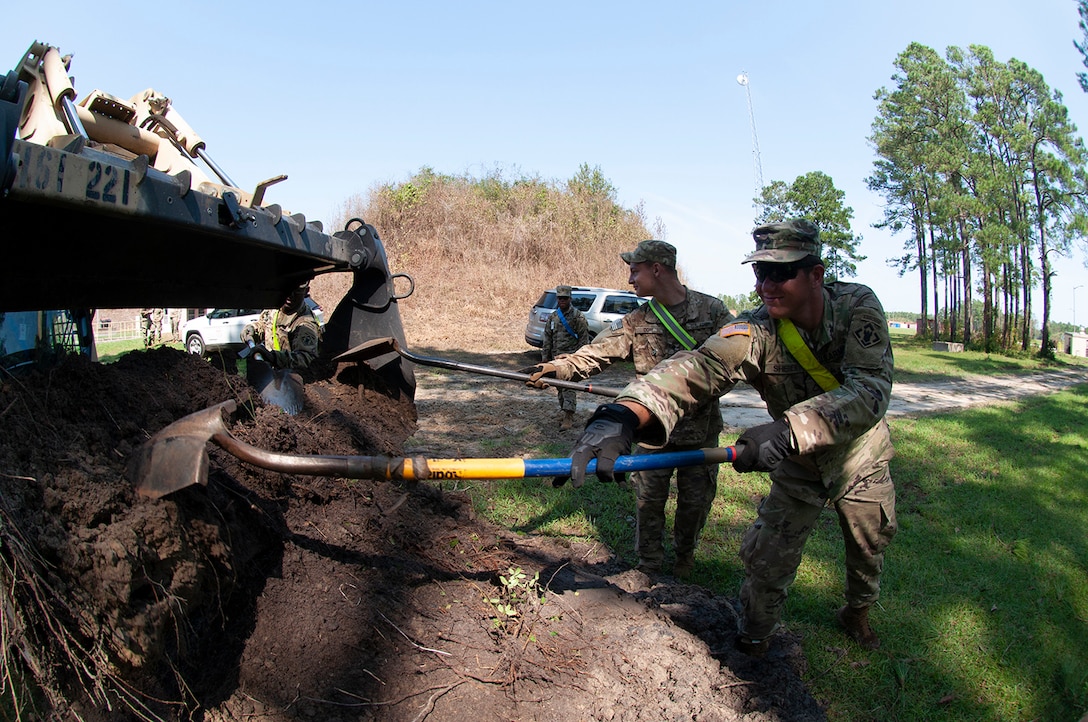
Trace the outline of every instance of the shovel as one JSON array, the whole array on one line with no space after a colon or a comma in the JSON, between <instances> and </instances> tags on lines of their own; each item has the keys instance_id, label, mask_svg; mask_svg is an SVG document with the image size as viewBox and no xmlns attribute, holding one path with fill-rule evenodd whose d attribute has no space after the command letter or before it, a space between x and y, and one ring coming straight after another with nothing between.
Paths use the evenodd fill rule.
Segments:
<instances>
[{"instance_id":1,"label":"shovel","mask_svg":"<svg viewBox=\"0 0 1088 722\"><path fill-rule=\"evenodd\" d=\"M572 462L570 458L536 459L507 458L430 459L418 457L314 455L291 455L259 449L233 437L225 425L223 414L236 410L236 402L229 400L184 417L161 429L136 452L129 467L129 476L141 498L156 499L189 486L207 484L209 460L206 443L212 441L242 461L272 471L305 475L318 475L352 479L397 480L411 482L432 479L498 479L570 475ZM621 456L615 461L615 473L731 462L736 458L736 448L732 446L677 452ZM596 473L596 459L587 465L587 474Z\"/></svg>"},{"instance_id":2,"label":"shovel","mask_svg":"<svg viewBox=\"0 0 1088 722\"><path fill-rule=\"evenodd\" d=\"M498 377L526 382L531 378L529 374L459 362L435 357L423 356L401 348L398 342L393 337L385 337L371 340L357 346L335 357L334 361L366 361L393 352L412 362L423 365ZM623 389L548 378L544 382L549 386L586 392L609 397L617 397Z\"/></svg>"},{"instance_id":3,"label":"shovel","mask_svg":"<svg viewBox=\"0 0 1088 722\"><path fill-rule=\"evenodd\" d=\"M246 376L248 383L259 392L260 397L267 403L280 407L289 415L295 415L303 409L305 399L304 382L300 375L288 369L278 369L273 367L258 354L251 354L255 344L251 339L248 346L239 352L239 357L247 359Z\"/></svg>"}]
</instances>

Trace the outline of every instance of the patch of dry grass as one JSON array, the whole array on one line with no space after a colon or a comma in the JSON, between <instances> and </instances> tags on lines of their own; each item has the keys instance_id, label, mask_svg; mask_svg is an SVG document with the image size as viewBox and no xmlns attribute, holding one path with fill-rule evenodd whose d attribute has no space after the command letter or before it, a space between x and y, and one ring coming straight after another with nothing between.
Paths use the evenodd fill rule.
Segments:
<instances>
[{"instance_id":1,"label":"patch of dry grass","mask_svg":"<svg viewBox=\"0 0 1088 722\"><path fill-rule=\"evenodd\" d=\"M649 231L641 206L632 210L616 205L614 188L597 170L583 166L572 179L559 183L524 177L509 180L498 170L481 179L438 175L426 168L404 183L373 187L365 197L353 197L343 204L337 228L352 216L362 218L376 228L386 249L392 273L407 273L415 280L415 293L399 302L408 345L440 349L486 349L494 351L522 351L528 348L523 336L529 309L543 291L558 284L627 288L628 269L618 256L646 238L666 236L660 220ZM349 273L316 278L311 286L313 298L331 311L350 284Z\"/></svg>"}]
</instances>

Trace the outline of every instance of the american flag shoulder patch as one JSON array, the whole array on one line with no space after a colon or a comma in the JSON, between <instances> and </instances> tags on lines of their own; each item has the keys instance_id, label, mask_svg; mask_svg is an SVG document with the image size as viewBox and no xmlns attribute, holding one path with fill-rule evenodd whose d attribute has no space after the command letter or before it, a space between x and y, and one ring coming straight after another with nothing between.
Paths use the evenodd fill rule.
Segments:
<instances>
[{"instance_id":1,"label":"american flag shoulder patch","mask_svg":"<svg viewBox=\"0 0 1088 722\"><path fill-rule=\"evenodd\" d=\"M747 323L731 323L721 328L717 335L723 338L727 338L738 335L750 336L750 325Z\"/></svg>"}]
</instances>

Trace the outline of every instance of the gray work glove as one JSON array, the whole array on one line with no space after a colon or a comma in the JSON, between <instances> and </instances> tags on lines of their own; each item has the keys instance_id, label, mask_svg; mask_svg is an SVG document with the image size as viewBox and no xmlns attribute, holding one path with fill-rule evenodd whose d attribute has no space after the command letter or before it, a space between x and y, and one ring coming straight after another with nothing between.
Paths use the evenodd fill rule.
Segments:
<instances>
[{"instance_id":1,"label":"gray work glove","mask_svg":"<svg viewBox=\"0 0 1088 722\"><path fill-rule=\"evenodd\" d=\"M571 455L572 468L570 476L560 476L553 478L553 487L560 487L569 479L576 489L584 484L586 467L591 460L597 458L596 474L599 481L610 482L617 480L622 484L626 478L625 473L613 474L614 464L619 456L630 453L639 420L634 411L618 403L610 403L598 407L587 423L585 429L573 448Z\"/></svg>"},{"instance_id":2,"label":"gray work glove","mask_svg":"<svg viewBox=\"0 0 1088 722\"><path fill-rule=\"evenodd\" d=\"M755 471L770 471L788 456L796 452L788 421L784 417L774 422L753 427L744 432L736 441L737 456L732 465L735 470L741 473Z\"/></svg>"},{"instance_id":3,"label":"gray work glove","mask_svg":"<svg viewBox=\"0 0 1088 722\"><path fill-rule=\"evenodd\" d=\"M557 377L557 367L553 364L549 362L544 362L539 364L523 369L518 373L527 374L531 377L526 381L526 385L540 389L545 389L549 386L543 379Z\"/></svg>"}]
</instances>

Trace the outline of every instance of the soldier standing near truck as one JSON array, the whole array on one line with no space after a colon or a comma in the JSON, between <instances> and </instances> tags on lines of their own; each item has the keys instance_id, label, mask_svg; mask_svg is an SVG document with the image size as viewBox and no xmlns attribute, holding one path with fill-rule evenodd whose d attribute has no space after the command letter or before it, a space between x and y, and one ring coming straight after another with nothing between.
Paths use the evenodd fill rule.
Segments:
<instances>
[{"instance_id":1,"label":"soldier standing near truck","mask_svg":"<svg viewBox=\"0 0 1088 722\"><path fill-rule=\"evenodd\" d=\"M164 308L154 308L151 313L151 333L152 341L150 345L156 344L162 342L162 329L164 314Z\"/></svg>"},{"instance_id":2,"label":"soldier standing near truck","mask_svg":"<svg viewBox=\"0 0 1088 722\"><path fill-rule=\"evenodd\" d=\"M152 324L152 315L153 309L149 308L141 308L139 314L139 321L141 337L145 348L149 348L153 345Z\"/></svg>"},{"instance_id":3,"label":"soldier standing near truck","mask_svg":"<svg viewBox=\"0 0 1088 722\"><path fill-rule=\"evenodd\" d=\"M656 364L683 349L693 349L733 318L720 299L688 289L677 277L675 247L661 240L644 240L633 250L619 255L629 267L629 282L638 296L650 296L652 300L619 319L589 344L574 352L523 371L531 374L528 384L543 389L548 377L577 381L599 373L616 361L632 359L639 377L651 370ZM674 522L675 562L672 573L679 578L688 578L693 570L695 549L716 493L718 466L687 466L676 470L677 506ZM634 472L633 477L637 498L636 532L639 569L648 574L660 573L664 562L665 507L669 494L673 469ZM665 450L680 451L716 446L723 424L718 400L714 397L690 411L670 436ZM561 486L567 479L560 476L552 484ZM635 453L650 453L639 446Z\"/></svg>"},{"instance_id":4,"label":"soldier standing near truck","mask_svg":"<svg viewBox=\"0 0 1088 722\"><path fill-rule=\"evenodd\" d=\"M181 309L175 308L171 308L168 315L171 329L171 342L176 343L180 342Z\"/></svg>"},{"instance_id":5,"label":"soldier standing near truck","mask_svg":"<svg viewBox=\"0 0 1088 722\"><path fill-rule=\"evenodd\" d=\"M562 354L573 353L591 340L587 321L584 314L571 303L572 287L568 285L556 286L557 310L549 316L544 328L541 356L543 362L549 362ZM558 388L558 400L562 415L560 430L568 430L572 427L576 409L577 393L574 389Z\"/></svg>"}]
</instances>

